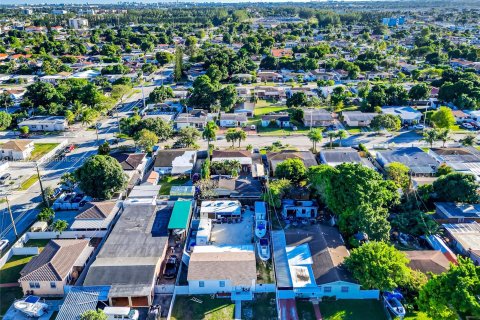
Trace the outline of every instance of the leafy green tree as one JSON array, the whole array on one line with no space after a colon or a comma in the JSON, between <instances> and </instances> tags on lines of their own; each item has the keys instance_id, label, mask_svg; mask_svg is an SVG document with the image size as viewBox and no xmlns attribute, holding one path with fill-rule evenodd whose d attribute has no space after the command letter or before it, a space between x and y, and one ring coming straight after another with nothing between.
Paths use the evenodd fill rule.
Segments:
<instances>
[{"instance_id":1,"label":"leafy green tree","mask_svg":"<svg viewBox=\"0 0 480 320\"><path fill-rule=\"evenodd\" d=\"M303 107L307 105L308 101L308 99L305 93L303 92L297 92L292 95L292 96L288 98L286 103L289 108L294 107Z\"/></svg>"},{"instance_id":2,"label":"leafy green tree","mask_svg":"<svg viewBox=\"0 0 480 320\"><path fill-rule=\"evenodd\" d=\"M374 117L371 122L370 126L377 132L381 130L393 131L397 131L400 129L401 125L401 121L399 117L394 115L388 114L379 114Z\"/></svg>"},{"instance_id":3,"label":"leafy green tree","mask_svg":"<svg viewBox=\"0 0 480 320\"><path fill-rule=\"evenodd\" d=\"M286 159L278 164L275 170L275 175L277 178L289 180L296 184L305 179L306 177L307 170L303 162L299 159Z\"/></svg>"},{"instance_id":4,"label":"leafy green tree","mask_svg":"<svg viewBox=\"0 0 480 320\"><path fill-rule=\"evenodd\" d=\"M433 182L433 189L435 196L439 201L446 202L478 203L479 199L477 191L478 187L479 187L474 175L457 172L454 172L449 174L441 176Z\"/></svg>"},{"instance_id":5,"label":"leafy green tree","mask_svg":"<svg viewBox=\"0 0 480 320\"><path fill-rule=\"evenodd\" d=\"M423 140L430 144L430 148L434 147L433 146L433 143L438 140L438 130L434 129L428 129L424 131L423 136Z\"/></svg>"},{"instance_id":6,"label":"leafy green tree","mask_svg":"<svg viewBox=\"0 0 480 320\"><path fill-rule=\"evenodd\" d=\"M443 146L444 148L446 143L450 138L450 130L448 129L443 129L438 131L438 139L442 141L443 142Z\"/></svg>"},{"instance_id":7,"label":"leafy green tree","mask_svg":"<svg viewBox=\"0 0 480 320\"><path fill-rule=\"evenodd\" d=\"M322 132L322 130L318 128L313 128L308 132L307 136L312 143L313 145L313 152L316 153L317 151L316 146L317 148L317 143L321 142L323 137Z\"/></svg>"},{"instance_id":8,"label":"leafy green tree","mask_svg":"<svg viewBox=\"0 0 480 320\"><path fill-rule=\"evenodd\" d=\"M4 130L11 126L12 121L12 117L9 113L2 111L0 111L0 130Z\"/></svg>"},{"instance_id":9,"label":"leafy green tree","mask_svg":"<svg viewBox=\"0 0 480 320\"><path fill-rule=\"evenodd\" d=\"M196 128L190 127L186 127L179 130L177 138L177 143L186 147L187 148L196 146L196 141L200 138L200 134L198 130Z\"/></svg>"},{"instance_id":10,"label":"leafy green tree","mask_svg":"<svg viewBox=\"0 0 480 320\"><path fill-rule=\"evenodd\" d=\"M52 221L55 216L55 213L53 209L46 207L47 208L43 208L37 216L37 218L39 221L43 221L48 222Z\"/></svg>"},{"instance_id":11,"label":"leafy green tree","mask_svg":"<svg viewBox=\"0 0 480 320\"><path fill-rule=\"evenodd\" d=\"M225 134L225 138L227 142L232 142L232 149L234 146L234 144L238 137L237 132L237 130L233 128L229 128Z\"/></svg>"},{"instance_id":12,"label":"leafy green tree","mask_svg":"<svg viewBox=\"0 0 480 320\"><path fill-rule=\"evenodd\" d=\"M384 291L389 291L395 289L400 286L406 284L410 277L411 271L407 265L409 261L404 253L396 249L391 245L384 242L371 241L364 244L358 248L353 249L350 256L345 259L345 265L359 283L364 289L378 289Z\"/></svg>"},{"instance_id":13,"label":"leafy green tree","mask_svg":"<svg viewBox=\"0 0 480 320\"><path fill-rule=\"evenodd\" d=\"M46 107L52 102L59 103L63 102L64 98L51 83L39 81L28 86L26 91L24 95L24 98L30 101L33 105L37 107L41 106Z\"/></svg>"},{"instance_id":14,"label":"leafy green tree","mask_svg":"<svg viewBox=\"0 0 480 320\"><path fill-rule=\"evenodd\" d=\"M407 234L418 237L418 236L431 235L437 234L439 229L438 225L435 220L433 220L429 214L426 214L420 210L409 210L408 212L404 212L396 213L392 221L392 227L401 232Z\"/></svg>"},{"instance_id":15,"label":"leafy green tree","mask_svg":"<svg viewBox=\"0 0 480 320\"><path fill-rule=\"evenodd\" d=\"M147 129L143 129L138 132L135 135L134 139L136 144L146 151L151 152L153 147L157 144L158 140L158 138L155 133Z\"/></svg>"},{"instance_id":16,"label":"leafy green tree","mask_svg":"<svg viewBox=\"0 0 480 320\"><path fill-rule=\"evenodd\" d=\"M181 81L183 74L183 50L178 46L177 45L175 52L175 59L174 76L174 80L177 82Z\"/></svg>"},{"instance_id":17,"label":"leafy green tree","mask_svg":"<svg viewBox=\"0 0 480 320\"><path fill-rule=\"evenodd\" d=\"M201 175L202 179L209 180L210 178L210 160L208 156L205 161L202 164L201 171Z\"/></svg>"},{"instance_id":18,"label":"leafy green tree","mask_svg":"<svg viewBox=\"0 0 480 320\"><path fill-rule=\"evenodd\" d=\"M461 139L461 144L464 146L473 146L473 145L475 141L475 136L473 135L468 135Z\"/></svg>"},{"instance_id":19,"label":"leafy green tree","mask_svg":"<svg viewBox=\"0 0 480 320\"><path fill-rule=\"evenodd\" d=\"M238 98L238 94L236 89L234 85L227 85L218 92L221 108L222 110L227 111L231 111L234 106L237 102Z\"/></svg>"},{"instance_id":20,"label":"leafy green tree","mask_svg":"<svg viewBox=\"0 0 480 320\"><path fill-rule=\"evenodd\" d=\"M401 163L397 162L393 162L385 166L386 175L388 179L394 181L398 187L402 189L404 192L410 189L411 184L410 177L409 172L410 174L410 169L405 165Z\"/></svg>"},{"instance_id":21,"label":"leafy green tree","mask_svg":"<svg viewBox=\"0 0 480 320\"><path fill-rule=\"evenodd\" d=\"M108 319L107 315L102 311L104 310L87 310L89 311L85 311L80 317L80 320L106 320Z\"/></svg>"},{"instance_id":22,"label":"leafy green tree","mask_svg":"<svg viewBox=\"0 0 480 320\"><path fill-rule=\"evenodd\" d=\"M450 129L456 122L455 118L451 109L443 106L433 113L431 117L431 122L436 126L434 127L445 129Z\"/></svg>"},{"instance_id":23,"label":"leafy green tree","mask_svg":"<svg viewBox=\"0 0 480 320\"><path fill-rule=\"evenodd\" d=\"M68 224L67 221L63 220L57 220L53 222L52 227L53 231L58 232L61 234L64 231L68 228Z\"/></svg>"},{"instance_id":24,"label":"leafy green tree","mask_svg":"<svg viewBox=\"0 0 480 320\"><path fill-rule=\"evenodd\" d=\"M438 167L436 175L438 177L446 175L454 172L454 169L447 165L448 164L443 163Z\"/></svg>"},{"instance_id":25,"label":"leafy green tree","mask_svg":"<svg viewBox=\"0 0 480 320\"><path fill-rule=\"evenodd\" d=\"M409 92L409 98L416 101L426 99L430 96L430 89L427 84L422 82L411 87L410 91Z\"/></svg>"},{"instance_id":26,"label":"leafy green tree","mask_svg":"<svg viewBox=\"0 0 480 320\"><path fill-rule=\"evenodd\" d=\"M87 159L83 165L75 171L75 177L78 182L80 187L86 194L98 199L110 199L114 193L123 189L126 184L126 177L121 166L116 159L109 156L100 155L96 155Z\"/></svg>"},{"instance_id":27,"label":"leafy green tree","mask_svg":"<svg viewBox=\"0 0 480 320\"><path fill-rule=\"evenodd\" d=\"M191 95L189 98L189 105L195 106L204 109L210 109L213 104L215 103L216 99L216 93L219 88L219 84L211 81L211 79L206 75L202 75L197 78L193 83L193 90Z\"/></svg>"},{"instance_id":28,"label":"leafy green tree","mask_svg":"<svg viewBox=\"0 0 480 320\"><path fill-rule=\"evenodd\" d=\"M167 122L160 118L147 118L139 121L137 125L134 125L134 131L141 131L142 129L146 129L153 132L157 137L161 141L165 141L172 137L173 133L173 129L171 123Z\"/></svg>"},{"instance_id":29,"label":"leafy green tree","mask_svg":"<svg viewBox=\"0 0 480 320\"><path fill-rule=\"evenodd\" d=\"M276 180L270 181L267 184L267 192L264 193L262 197L264 201L268 203L269 206L277 208L280 208L281 204L281 201L287 193L291 187L291 183L290 180L284 179L280 179Z\"/></svg>"},{"instance_id":30,"label":"leafy green tree","mask_svg":"<svg viewBox=\"0 0 480 320\"><path fill-rule=\"evenodd\" d=\"M165 51L160 51L155 54L155 57L158 63L162 66L167 65L165 64L171 63L174 59L174 55L169 52Z\"/></svg>"},{"instance_id":31,"label":"leafy green tree","mask_svg":"<svg viewBox=\"0 0 480 320\"><path fill-rule=\"evenodd\" d=\"M459 319L459 316L476 318L480 317L480 301L477 296L480 292L480 267L474 265L470 259L459 257L459 261L458 265L452 264L447 272L437 275L433 275L423 288L420 291L417 301L419 308L433 319L439 319L454 320Z\"/></svg>"},{"instance_id":32,"label":"leafy green tree","mask_svg":"<svg viewBox=\"0 0 480 320\"><path fill-rule=\"evenodd\" d=\"M207 140L208 150L210 150L210 144L212 140L215 140L216 136L216 131L218 130L218 126L216 125L214 121L209 121L206 125L203 132L202 133L202 138Z\"/></svg>"},{"instance_id":33,"label":"leafy green tree","mask_svg":"<svg viewBox=\"0 0 480 320\"><path fill-rule=\"evenodd\" d=\"M0 94L0 107L2 107L6 109L7 111L8 107L9 107L13 106L14 102L12 98L8 92L6 91L5 91Z\"/></svg>"},{"instance_id":34,"label":"leafy green tree","mask_svg":"<svg viewBox=\"0 0 480 320\"><path fill-rule=\"evenodd\" d=\"M109 155L111 151L111 149L109 143L106 141L98 147L98 151L97 154L102 155Z\"/></svg>"},{"instance_id":35,"label":"leafy green tree","mask_svg":"<svg viewBox=\"0 0 480 320\"><path fill-rule=\"evenodd\" d=\"M78 182L76 177L74 173L67 172L61 176L59 184L64 189L71 192L75 187L76 183Z\"/></svg>"},{"instance_id":36,"label":"leafy green tree","mask_svg":"<svg viewBox=\"0 0 480 320\"><path fill-rule=\"evenodd\" d=\"M171 87L167 87L162 85L163 86L157 87L149 94L149 100L154 103L161 103L170 98L174 98L174 94L173 91Z\"/></svg>"}]
</instances>

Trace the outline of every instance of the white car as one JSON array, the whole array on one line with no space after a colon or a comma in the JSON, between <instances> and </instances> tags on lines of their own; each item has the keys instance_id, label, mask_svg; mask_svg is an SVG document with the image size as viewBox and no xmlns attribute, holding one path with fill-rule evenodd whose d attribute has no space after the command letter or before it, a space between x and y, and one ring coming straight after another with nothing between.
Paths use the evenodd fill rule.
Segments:
<instances>
[{"instance_id":1,"label":"white car","mask_svg":"<svg viewBox=\"0 0 480 320\"><path fill-rule=\"evenodd\" d=\"M415 130L422 130L426 127L422 124L418 124L413 127Z\"/></svg>"}]
</instances>

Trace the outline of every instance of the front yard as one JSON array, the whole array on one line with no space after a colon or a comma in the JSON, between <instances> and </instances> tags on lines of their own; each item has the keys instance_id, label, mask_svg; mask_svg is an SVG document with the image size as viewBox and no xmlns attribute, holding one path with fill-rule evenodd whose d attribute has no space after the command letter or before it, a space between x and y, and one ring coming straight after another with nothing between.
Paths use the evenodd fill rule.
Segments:
<instances>
[{"instance_id":1,"label":"front yard","mask_svg":"<svg viewBox=\"0 0 480 320\"><path fill-rule=\"evenodd\" d=\"M187 319L204 320L225 320L234 318L234 303L228 298L212 299L210 295L202 295L188 296L178 295L176 296L171 318L173 320L183 320ZM193 297L197 302L193 301Z\"/></svg>"},{"instance_id":2,"label":"front yard","mask_svg":"<svg viewBox=\"0 0 480 320\"><path fill-rule=\"evenodd\" d=\"M58 143L34 143L34 148L29 159L30 161L34 161L39 159L51 151L60 144Z\"/></svg>"},{"instance_id":3,"label":"front yard","mask_svg":"<svg viewBox=\"0 0 480 320\"><path fill-rule=\"evenodd\" d=\"M372 320L370 319L381 320L386 319L385 311L380 301L376 300L339 300L335 301L329 301L321 302L319 306L324 320Z\"/></svg>"},{"instance_id":4,"label":"front yard","mask_svg":"<svg viewBox=\"0 0 480 320\"><path fill-rule=\"evenodd\" d=\"M166 176L160 180L158 184L160 184L161 188L159 194L162 195L169 195L172 186L181 186L183 185L191 179L187 177L182 177Z\"/></svg>"},{"instance_id":5,"label":"front yard","mask_svg":"<svg viewBox=\"0 0 480 320\"><path fill-rule=\"evenodd\" d=\"M276 305L275 298L275 293L266 293L262 294L255 294L254 301L246 301L242 302L242 319L247 320L269 320L278 318Z\"/></svg>"}]
</instances>

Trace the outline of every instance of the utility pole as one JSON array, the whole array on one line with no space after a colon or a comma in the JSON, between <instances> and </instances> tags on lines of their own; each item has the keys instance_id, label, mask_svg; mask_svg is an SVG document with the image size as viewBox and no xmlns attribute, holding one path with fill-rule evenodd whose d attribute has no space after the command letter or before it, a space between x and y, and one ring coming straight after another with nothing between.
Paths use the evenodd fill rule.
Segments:
<instances>
[{"instance_id":1,"label":"utility pole","mask_svg":"<svg viewBox=\"0 0 480 320\"><path fill-rule=\"evenodd\" d=\"M11 219L12 225L15 235L16 239L18 239L18 234L13 217L11 210L11 208L8 199L8 193L7 195L6 193L2 195L4 196L6 201L9 214Z\"/></svg>"},{"instance_id":2,"label":"utility pole","mask_svg":"<svg viewBox=\"0 0 480 320\"><path fill-rule=\"evenodd\" d=\"M38 163L37 161L35 162L37 174L40 186L42 197L45 205L46 203L47 207L50 207L49 202L45 194L43 186L39 169Z\"/></svg>"}]
</instances>

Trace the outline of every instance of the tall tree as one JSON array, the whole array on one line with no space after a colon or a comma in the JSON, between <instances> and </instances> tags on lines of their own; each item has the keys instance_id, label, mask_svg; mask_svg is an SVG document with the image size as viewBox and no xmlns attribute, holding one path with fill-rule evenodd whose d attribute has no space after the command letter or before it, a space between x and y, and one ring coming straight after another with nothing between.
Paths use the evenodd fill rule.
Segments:
<instances>
[{"instance_id":1,"label":"tall tree","mask_svg":"<svg viewBox=\"0 0 480 320\"><path fill-rule=\"evenodd\" d=\"M438 140L438 130L431 128L433 129L428 129L424 131L423 136L423 140L430 144L430 148L434 147L433 146L433 143Z\"/></svg>"},{"instance_id":2,"label":"tall tree","mask_svg":"<svg viewBox=\"0 0 480 320\"><path fill-rule=\"evenodd\" d=\"M330 144L330 148L333 148L333 139L336 138L337 138L337 132L335 131L328 131L327 134L328 139L329 137Z\"/></svg>"},{"instance_id":3,"label":"tall tree","mask_svg":"<svg viewBox=\"0 0 480 320\"><path fill-rule=\"evenodd\" d=\"M241 141L245 141L247 137L247 135L245 131L241 129L238 129L236 132L236 140L238 140L238 146L240 149Z\"/></svg>"},{"instance_id":4,"label":"tall tree","mask_svg":"<svg viewBox=\"0 0 480 320\"><path fill-rule=\"evenodd\" d=\"M458 172L454 172L443 176L442 176L433 182L433 190L436 197L439 201L446 202L452 202L475 203L479 202L479 197L477 190L479 186L475 179L475 176L471 174L466 174Z\"/></svg>"},{"instance_id":5,"label":"tall tree","mask_svg":"<svg viewBox=\"0 0 480 320\"><path fill-rule=\"evenodd\" d=\"M9 113L2 111L0 111L0 130L4 130L8 128L11 125L12 121L12 117Z\"/></svg>"},{"instance_id":6,"label":"tall tree","mask_svg":"<svg viewBox=\"0 0 480 320\"><path fill-rule=\"evenodd\" d=\"M339 140L339 145L341 148L342 144L342 140L346 138L347 137L347 133L346 130L341 129L336 132L336 136Z\"/></svg>"},{"instance_id":7,"label":"tall tree","mask_svg":"<svg viewBox=\"0 0 480 320\"><path fill-rule=\"evenodd\" d=\"M208 150L210 150L210 142L216 138L216 131L218 130L218 126L216 125L214 121L209 121L206 125L203 132L202 133L202 138L207 140Z\"/></svg>"},{"instance_id":8,"label":"tall tree","mask_svg":"<svg viewBox=\"0 0 480 320\"><path fill-rule=\"evenodd\" d=\"M87 310L89 311L85 311L80 317L80 320L106 320L108 319L107 315L102 311L104 310Z\"/></svg>"},{"instance_id":9,"label":"tall tree","mask_svg":"<svg viewBox=\"0 0 480 320\"><path fill-rule=\"evenodd\" d=\"M177 143L187 148L193 147L197 147L196 141L200 138L200 134L198 130L196 128L192 127L186 127L179 130L178 134Z\"/></svg>"},{"instance_id":10,"label":"tall tree","mask_svg":"<svg viewBox=\"0 0 480 320\"><path fill-rule=\"evenodd\" d=\"M410 169L405 165L401 163L397 162L393 162L388 164L385 168L387 178L395 182L399 188L400 188L405 192L410 188L411 184L410 177L409 172L410 174Z\"/></svg>"},{"instance_id":11,"label":"tall tree","mask_svg":"<svg viewBox=\"0 0 480 320\"><path fill-rule=\"evenodd\" d=\"M163 86L157 87L149 94L149 100L154 103L162 103L166 100L175 96L171 87L167 87L162 85Z\"/></svg>"},{"instance_id":12,"label":"tall tree","mask_svg":"<svg viewBox=\"0 0 480 320\"><path fill-rule=\"evenodd\" d=\"M427 99L430 95L430 89L427 84L422 82L411 87L410 91L409 92L409 98L416 101L424 99Z\"/></svg>"},{"instance_id":13,"label":"tall tree","mask_svg":"<svg viewBox=\"0 0 480 320\"><path fill-rule=\"evenodd\" d=\"M310 141L312 142L313 146L313 152L316 153L317 151L316 146L317 148L317 143L321 142L322 138L323 138L322 131L321 129L317 128L313 128L313 129L309 131L307 135Z\"/></svg>"},{"instance_id":14,"label":"tall tree","mask_svg":"<svg viewBox=\"0 0 480 320\"><path fill-rule=\"evenodd\" d=\"M181 47L177 46L175 52L175 59L174 76L174 80L177 82L181 81L183 73L183 51Z\"/></svg>"},{"instance_id":15,"label":"tall tree","mask_svg":"<svg viewBox=\"0 0 480 320\"><path fill-rule=\"evenodd\" d=\"M434 127L445 129L450 129L456 122L455 118L451 109L443 106L433 113L431 117L431 122L436 126Z\"/></svg>"},{"instance_id":16,"label":"tall tree","mask_svg":"<svg viewBox=\"0 0 480 320\"><path fill-rule=\"evenodd\" d=\"M400 129L401 125L401 121L399 117L394 115L388 114L379 114L374 117L371 122L370 126L377 132L381 130L393 131L397 131Z\"/></svg>"},{"instance_id":17,"label":"tall tree","mask_svg":"<svg viewBox=\"0 0 480 320\"><path fill-rule=\"evenodd\" d=\"M275 170L275 176L281 179L283 178L293 182L293 183L297 184L301 181L305 179L306 177L307 170L303 162L299 159L286 159L278 164Z\"/></svg>"},{"instance_id":18,"label":"tall tree","mask_svg":"<svg viewBox=\"0 0 480 320\"><path fill-rule=\"evenodd\" d=\"M237 130L233 128L229 128L231 129L228 129L225 135L225 140L226 138L227 142L232 142L232 149L234 146L234 144L238 137L237 132Z\"/></svg>"},{"instance_id":19,"label":"tall tree","mask_svg":"<svg viewBox=\"0 0 480 320\"><path fill-rule=\"evenodd\" d=\"M157 144L158 140L158 138L155 133L147 129L143 129L138 132L135 135L134 139L136 144L146 151L147 152L151 152L153 147Z\"/></svg>"}]
</instances>

